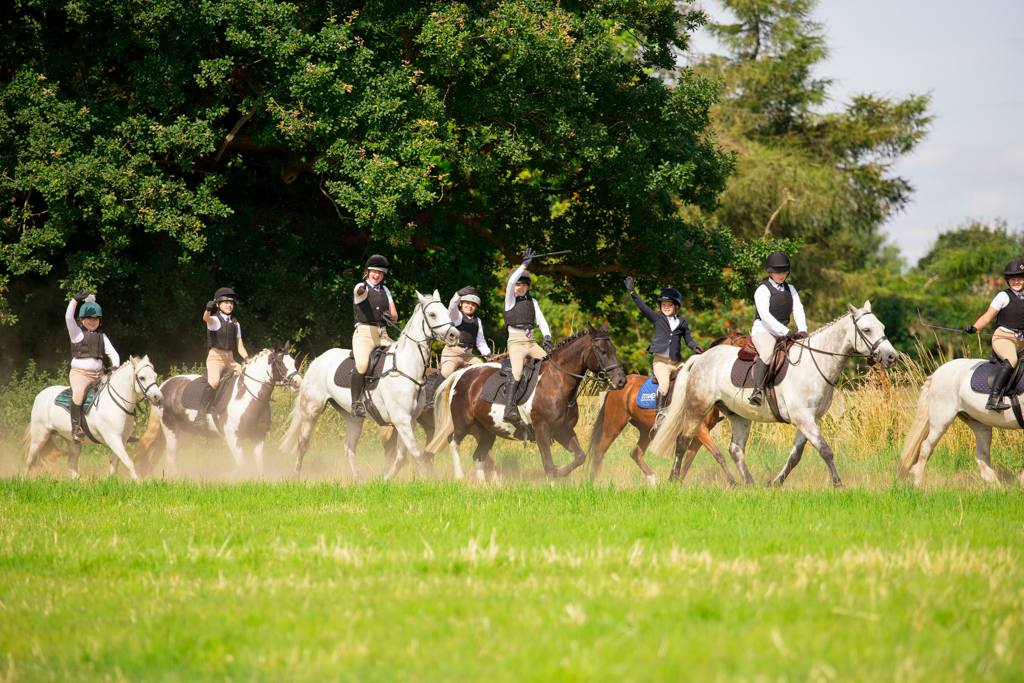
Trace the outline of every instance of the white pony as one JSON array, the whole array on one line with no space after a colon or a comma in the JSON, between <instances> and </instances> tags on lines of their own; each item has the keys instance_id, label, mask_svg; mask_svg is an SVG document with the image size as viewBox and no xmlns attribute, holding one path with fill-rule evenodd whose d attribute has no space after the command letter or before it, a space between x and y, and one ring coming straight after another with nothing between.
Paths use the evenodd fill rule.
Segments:
<instances>
[{"instance_id":1,"label":"white pony","mask_svg":"<svg viewBox=\"0 0 1024 683\"><path fill-rule=\"evenodd\" d=\"M791 364L783 381L775 388L779 411L785 421L798 427L787 463L770 484L781 485L800 460L808 440L825 461L835 487L842 484L834 465L832 451L816 424L828 411L835 387L849 358L853 356L870 357L887 369L897 362L898 354L884 335L884 326L871 312L870 301L860 310L848 305L849 312L817 330L806 340L795 342L789 354ZM730 375L740 349L722 344L690 359L677 377L668 414L650 447L656 453L665 457L676 453L673 476L677 477L686 448L676 449L676 437L682 433L688 446L703 419L716 405L730 420L732 427L730 453L747 485L754 482L745 464L744 448L749 436L751 422L776 422L766 399L761 406L751 405L747 400L752 390L733 387Z\"/></svg>"},{"instance_id":2,"label":"white pony","mask_svg":"<svg viewBox=\"0 0 1024 683\"><path fill-rule=\"evenodd\" d=\"M182 395L185 388L200 375L179 375L166 380L161 387L165 401L163 406L154 406L147 429L136 452L136 460L143 475L150 472L166 446L166 475L174 477L177 473L177 452L187 444L195 434L224 438L236 462L236 467L230 476L237 476L243 468L244 462L243 440L251 440L257 473L262 476L264 470L263 447L271 419L270 399L275 386L286 386L296 391L303 381L289 352L290 342L282 348L265 349L249 358L242 366L240 376L231 389L231 397L221 411L214 413L215 405L207 416L202 429L196 429L192 424L198 410L182 406Z\"/></svg>"},{"instance_id":3,"label":"white pony","mask_svg":"<svg viewBox=\"0 0 1024 683\"><path fill-rule=\"evenodd\" d=\"M970 387L971 377L976 368L989 361L972 359L956 359L943 364L923 383L918 401L917 414L908 433L898 465L898 472L901 478L912 478L914 485L921 485L928 460L940 439L957 417L962 420L973 430L976 440L975 456L982 480L991 484L998 484L999 480L991 465L990 454L993 427L1001 429L1020 429L1012 410L992 411L985 408L988 395L975 392ZM1024 470L1018 476L1019 483L1024 487Z\"/></svg>"},{"instance_id":4,"label":"white pony","mask_svg":"<svg viewBox=\"0 0 1024 683\"><path fill-rule=\"evenodd\" d=\"M157 385L157 374L147 356L140 359L133 356L113 373L97 393L83 420L88 429L84 443L108 445L113 452L110 461L110 474L116 473L118 462L123 462L134 480L139 480L136 470L126 451L125 444L133 432L136 405L142 400L149 399L154 406L159 406L163 396ZM70 412L55 404L55 399L68 386L51 386L39 393L34 402L30 423L23 440L23 456L26 477L40 458L66 454L55 445L54 436L61 435L69 443L68 466L72 478L79 478L78 464L82 443L75 443L71 438Z\"/></svg>"},{"instance_id":5,"label":"white pony","mask_svg":"<svg viewBox=\"0 0 1024 683\"><path fill-rule=\"evenodd\" d=\"M364 391L364 397L372 401L384 421L393 425L398 435L398 455L384 478L390 479L405 463L407 453L411 454L421 473L426 476L432 467L432 462L424 460L415 439L414 426L425 405L424 378L430 355L430 347L434 338L453 346L458 340L458 332L451 322L447 306L436 289L430 297L416 292L418 302L399 338L388 350L384 366L385 372L374 389ZM312 430L321 414L329 403L340 412L346 423L345 449L353 476L361 480L356 458L356 448L365 419L351 416L351 389L337 386L333 380L338 366L351 355L351 350L335 348L317 357L309 366L291 417L291 426L281 442L281 449L297 456L294 474L299 475Z\"/></svg>"}]
</instances>

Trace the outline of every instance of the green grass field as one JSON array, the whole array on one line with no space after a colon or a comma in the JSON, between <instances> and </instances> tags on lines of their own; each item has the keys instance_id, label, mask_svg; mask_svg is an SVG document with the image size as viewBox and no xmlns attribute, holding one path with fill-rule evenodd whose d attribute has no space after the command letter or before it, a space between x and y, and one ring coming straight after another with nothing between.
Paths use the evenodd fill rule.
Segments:
<instances>
[{"instance_id":1,"label":"green grass field","mask_svg":"<svg viewBox=\"0 0 1024 683\"><path fill-rule=\"evenodd\" d=\"M1019 490L871 488L730 491L711 486L642 488L572 482L551 487L522 482L486 489L447 481L385 484L150 482L136 486L118 479L71 481L48 477L0 480L0 680L214 680L218 681L425 680L1024 680L1024 507Z\"/></svg>"}]
</instances>

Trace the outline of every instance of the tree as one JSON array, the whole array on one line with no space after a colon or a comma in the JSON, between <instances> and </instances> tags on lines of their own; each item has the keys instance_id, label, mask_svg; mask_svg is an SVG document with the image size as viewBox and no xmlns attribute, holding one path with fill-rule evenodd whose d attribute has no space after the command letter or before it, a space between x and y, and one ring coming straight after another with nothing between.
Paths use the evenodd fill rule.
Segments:
<instances>
[{"instance_id":1,"label":"tree","mask_svg":"<svg viewBox=\"0 0 1024 683\"><path fill-rule=\"evenodd\" d=\"M867 94L858 95L838 113L822 114L832 81L814 76L828 55L824 26L811 19L817 0L722 0L722 4L736 21L709 25L728 53L698 57L694 66L697 73L723 80L722 100L713 113L722 148L738 153L736 170L713 216L740 238L770 236L801 238L804 246L794 265L794 279L814 313L826 320L845 309L846 292L841 285L847 273L884 265L898 257L894 249L885 249L884 222L907 204L914 188L907 179L892 174L892 165L924 139L930 124L927 95L912 95L899 100Z\"/></svg>"},{"instance_id":2,"label":"tree","mask_svg":"<svg viewBox=\"0 0 1024 683\"><path fill-rule=\"evenodd\" d=\"M15 336L24 353L62 355L66 342L56 324L63 297L84 287L100 290L109 326L129 351L150 352L161 362L195 359L204 340L196 328L201 307L218 285L240 290L249 339L298 338L311 353L346 341L351 329L350 294L366 256L379 250L394 260L394 292L407 309L413 288L453 290L468 283L489 288L527 245L540 251L573 248L573 258L536 264L534 270L559 280L556 295L590 308L627 272L646 282L692 283L705 298L728 284L735 243L726 228L681 217L680 202L712 213L733 162L711 135L709 112L717 97L715 82L687 70L671 88L651 72L668 69L704 16L664 0L645 3L502 0L480 3L223 0L171 4L160 0L27 0L13 9L0 50L0 278L18 323ZM615 40L627 34L641 46L633 59L619 50Z\"/></svg>"}]
</instances>

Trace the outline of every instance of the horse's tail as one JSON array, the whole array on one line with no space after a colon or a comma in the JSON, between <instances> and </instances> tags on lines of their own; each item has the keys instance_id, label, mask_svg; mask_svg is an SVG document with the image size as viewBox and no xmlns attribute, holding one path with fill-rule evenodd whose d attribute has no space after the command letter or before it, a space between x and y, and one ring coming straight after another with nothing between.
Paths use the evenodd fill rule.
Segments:
<instances>
[{"instance_id":1,"label":"horse's tail","mask_svg":"<svg viewBox=\"0 0 1024 683\"><path fill-rule=\"evenodd\" d=\"M605 391L600 393L600 406L592 431L588 451L588 457L593 458L598 449L603 438L603 434L606 406L609 392Z\"/></svg>"},{"instance_id":2,"label":"horse's tail","mask_svg":"<svg viewBox=\"0 0 1024 683\"><path fill-rule=\"evenodd\" d=\"M41 458L50 461L60 457L68 457L71 453L59 448L52 432L47 435L46 440L41 444L33 461L38 463ZM27 463L32 440L31 433L31 425L26 428L21 444L22 446L21 457L23 462Z\"/></svg>"},{"instance_id":3,"label":"horse's tail","mask_svg":"<svg viewBox=\"0 0 1024 683\"><path fill-rule=\"evenodd\" d=\"M931 375L923 383L919 397L916 417L909 430L898 463L898 474L900 478L905 479L910 475L910 470L917 462L920 454L921 446L930 431L930 424L928 412L928 396L932 379Z\"/></svg>"},{"instance_id":4,"label":"horse's tail","mask_svg":"<svg viewBox=\"0 0 1024 683\"><path fill-rule=\"evenodd\" d=\"M464 371L464 369L455 372L439 385L435 392L434 401L434 437L426 447L425 451L431 453L438 453L446 446L448 438L454 431L454 424L451 412L449 397L450 390Z\"/></svg>"},{"instance_id":5,"label":"horse's tail","mask_svg":"<svg viewBox=\"0 0 1024 683\"><path fill-rule=\"evenodd\" d=\"M649 447L651 451L664 457L674 457L676 441L678 435L682 429L683 418L685 413L685 397L688 375L691 365L700 356L694 355L679 369L670 397L671 402L663 422L656 432L653 440Z\"/></svg>"},{"instance_id":6,"label":"horse's tail","mask_svg":"<svg viewBox=\"0 0 1024 683\"><path fill-rule=\"evenodd\" d=\"M283 452L293 455L297 453L298 444L302 429L303 416L301 410L303 391L305 382L300 388L299 394L295 399L290 418L291 422L289 428L278 444Z\"/></svg>"},{"instance_id":7,"label":"horse's tail","mask_svg":"<svg viewBox=\"0 0 1024 683\"><path fill-rule=\"evenodd\" d=\"M134 454L133 461L140 477L146 476L155 464L167 443L163 432L161 418L151 411L147 430L141 438Z\"/></svg>"}]
</instances>

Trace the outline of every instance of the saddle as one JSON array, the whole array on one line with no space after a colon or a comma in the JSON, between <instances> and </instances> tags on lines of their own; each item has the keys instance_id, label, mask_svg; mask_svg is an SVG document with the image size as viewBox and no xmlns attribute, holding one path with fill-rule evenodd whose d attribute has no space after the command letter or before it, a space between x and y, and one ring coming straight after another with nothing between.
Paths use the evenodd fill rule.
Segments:
<instances>
[{"instance_id":1,"label":"saddle","mask_svg":"<svg viewBox=\"0 0 1024 683\"><path fill-rule=\"evenodd\" d=\"M781 423L788 423L782 417L779 411L775 387L783 381L790 365L789 352L795 340L784 338L777 341L771 360L768 364L769 368L765 382L764 391L769 406L775 419ZM731 383L738 388L754 388L753 375L753 367L758 357L757 351L752 342L752 337L748 336L744 345L740 350L731 370Z\"/></svg>"},{"instance_id":2,"label":"saddle","mask_svg":"<svg viewBox=\"0 0 1024 683\"><path fill-rule=\"evenodd\" d=\"M501 370L491 375L486 381L481 393L481 399L489 403L506 403L505 385L508 378L512 376L510 360L505 359L501 361ZM519 390L515 399L515 405L523 405L532 395L540 378L539 366L542 359L530 359L524 364L523 373L523 381L519 383Z\"/></svg>"},{"instance_id":3,"label":"saddle","mask_svg":"<svg viewBox=\"0 0 1024 683\"><path fill-rule=\"evenodd\" d=\"M232 372L222 376L209 407L209 413L217 415L226 409L239 376ZM206 370L201 376L193 380L186 386L181 395L182 408L199 410L202 393L208 385L208 376Z\"/></svg>"},{"instance_id":4,"label":"saddle","mask_svg":"<svg viewBox=\"0 0 1024 683\"><path fill-rule=\"evenodd\" d=\"M994 371L998 368L1002 361L993 354L989 361L979 364L972 374L970 382L971 389L976 393L991 394ZM1019 362L1002 395L1015 397L1024 394L1024 363Z\"/></svg>"},{"instance_id":5,"label":"saddle","mask_svg":"<svg viewBox=\"0 0 1024 683\"><path fill-rule=\"evenodd\" d=\"M87 389L82 411L80 425L88 438L96 443L101 443L91 432L88 425L86 414L94 403L99 406L99 392L108 378L104 376L93 381ZM66 410L70 413L70 407L73 393L70 387L60 392L55 398L54 404Z\"/></svg>"},{"instance_id":6,"label":"saddle","mask_svg":"<svg viewBox=\"0 0 1024 683\"><path fill-rule=\"evenodd\" d=\"M659 384L656 377L651 374L638 391L636 397L636 403L639 408L644 409L654 409L656 405L656 396ZM676 368L671 372L669 386L665 404L666 408L671 404L672 396L672 390L679 372L681 368Z\"/></svg>"},{"instance_id":7,"label":"saddle","mask_svg":"<svg viewBox=\"0 0 1024 683\"><path fill-rule=\"evenodd\" d=\"M372 349L367 370L364 381L364 398L368 391L376 387L382 374L389 346L382 346ZM334 377L335 385L342 388L351 388L351 375L356 362L351 354L337 368Z\"/></svg>"}]
</instances>

